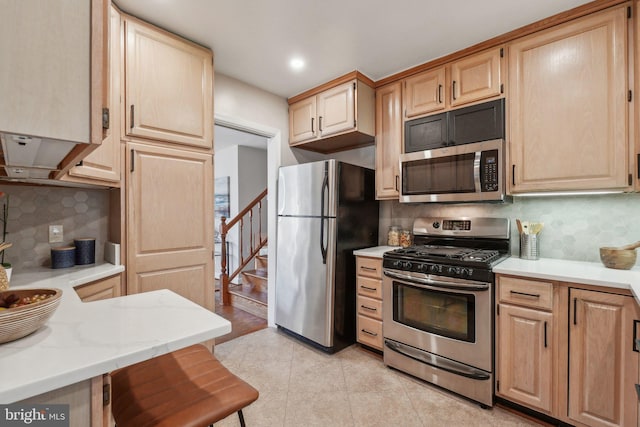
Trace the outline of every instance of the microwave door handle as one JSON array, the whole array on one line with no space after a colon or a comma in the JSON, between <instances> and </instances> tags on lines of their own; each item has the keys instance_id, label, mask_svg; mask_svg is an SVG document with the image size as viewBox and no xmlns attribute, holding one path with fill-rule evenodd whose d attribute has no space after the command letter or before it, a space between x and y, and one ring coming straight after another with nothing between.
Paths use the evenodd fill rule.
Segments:
<instances>
[{"instance_id":1,"label":"microwave door handle","mask_svg":"<svg viewBox=\"0 0 640 427\"><path fill-rule=\"evenodd\" d=\"M481 163L482 151L476 151L475 154L473 170L474 176L475 191L478 195L481 191L481 182L480 178L481 172Z\"/></svg>"},{"instance_id":2,"label":"microwave door handle","mask_svg":"<svg viewBox=\"0 0 640 427\"><path fill-rule=\"evenodd\" d=\"M454 283L436 280L429 278L420 278L407 274L401 274L387 270L383 270L384 275L388 277L404 281L410 285L416 287L435 290L442 289L468 290L485 291L491 288L489 284L482 282L478 282L458 280Z\"/></svg>"}]
</instances>

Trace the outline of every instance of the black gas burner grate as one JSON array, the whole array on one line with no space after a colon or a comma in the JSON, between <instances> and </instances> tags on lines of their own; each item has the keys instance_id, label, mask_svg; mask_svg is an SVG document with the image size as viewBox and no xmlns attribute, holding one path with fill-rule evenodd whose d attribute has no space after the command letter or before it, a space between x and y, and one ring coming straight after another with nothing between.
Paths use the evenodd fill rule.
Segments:
<instances>
[{"instance_id":1,"label":"black gas burner grate","mask_svg":"<svg viewBox=\"0 0 640 427\"><path fill-rule=\"evenodd\" d=\"M451 246L425 245L417 245L406 248L403 248L395 250L389 254L422 261L431 261L448 263L454 263L457 261L461 261L482 264L488 264L501 256L499 250L497 250L457 247Z\"/></svg>"}]
</instances>

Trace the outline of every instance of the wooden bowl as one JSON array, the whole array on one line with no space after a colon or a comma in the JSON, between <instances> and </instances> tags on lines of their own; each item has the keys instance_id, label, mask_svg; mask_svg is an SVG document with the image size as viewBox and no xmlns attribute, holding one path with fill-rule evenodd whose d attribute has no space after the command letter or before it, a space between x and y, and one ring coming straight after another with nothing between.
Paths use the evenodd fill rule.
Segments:
<instances>
[{"instance_id":1,"label":"wooden bowl","mask_svg":"<svg viewBox=\"0 0 640 427\"><path fill-rule=\"evenodd\" d=\"M611 247L600 247L600 259L605 266L609 268L627 270L632 268L636 262L636 249L619 249Z\"/></svg>"},{"instance_id":2,"label":"wooden bowl","mask_svg":"<svg viewBox=\"0 0 640 427\"><path fill-rule=\"evenodd\" d=\"M0 310L0 343L3 343L19 339L34 332L44 325L53 314L61 302L62 290L50 288L48 289L40 288L38 289L11 289L0 292L0 297L4 299L8 296L12 294L19 298L30 297L37 294L46 294L51 296L44 300L17 307Z\"/></svg>"}]
</instances>

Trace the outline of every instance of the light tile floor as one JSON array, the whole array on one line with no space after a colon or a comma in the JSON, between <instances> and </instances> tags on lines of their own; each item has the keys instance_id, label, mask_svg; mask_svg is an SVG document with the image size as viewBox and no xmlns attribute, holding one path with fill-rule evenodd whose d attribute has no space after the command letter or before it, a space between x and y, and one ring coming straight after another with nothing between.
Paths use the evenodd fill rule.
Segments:
<instances>
[{"instance_id":1,"label":"light tile floor","mask_svg":"<svg viewBox=\"0 0 640 427\"><path fill-rule=\"evenodd\" d=\"M312 348L286 335L274 328L267 328L215 346L215 355L226 367L259 390L260 398L243 411L247 427L270 426L321 426L325 427L344 426L511 426L535 426L539 425L497 407L485 411L475 404L384 366L381 357L356 345L347 348L333 355L328 355ZM219 422L216 427L239 426L238 416L234 414Z\"/></svg>"}]
</instances>

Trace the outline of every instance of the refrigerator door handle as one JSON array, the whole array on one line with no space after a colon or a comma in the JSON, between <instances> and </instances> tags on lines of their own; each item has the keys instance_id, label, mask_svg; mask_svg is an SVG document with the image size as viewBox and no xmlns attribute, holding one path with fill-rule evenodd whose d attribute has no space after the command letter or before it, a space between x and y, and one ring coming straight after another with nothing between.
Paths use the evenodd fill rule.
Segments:
<instances>
[{"instance_id":1,"label":"refrigerator door handle","mask_svg":"<svg viewBox=\"0 0 640 427\"><path fill-rule=\"evenodd\" d=\"M326 216L325 215L325 201L326 193L329 189L328 176L328 164L329 163L325 162L324 169L324 177L321 192L321 218L320 225L320 247L323 260L323 264L327 265L326 264L327 258L327 248L325 245L325 236L324 236Z\"/></svg>"}]
</instances>

